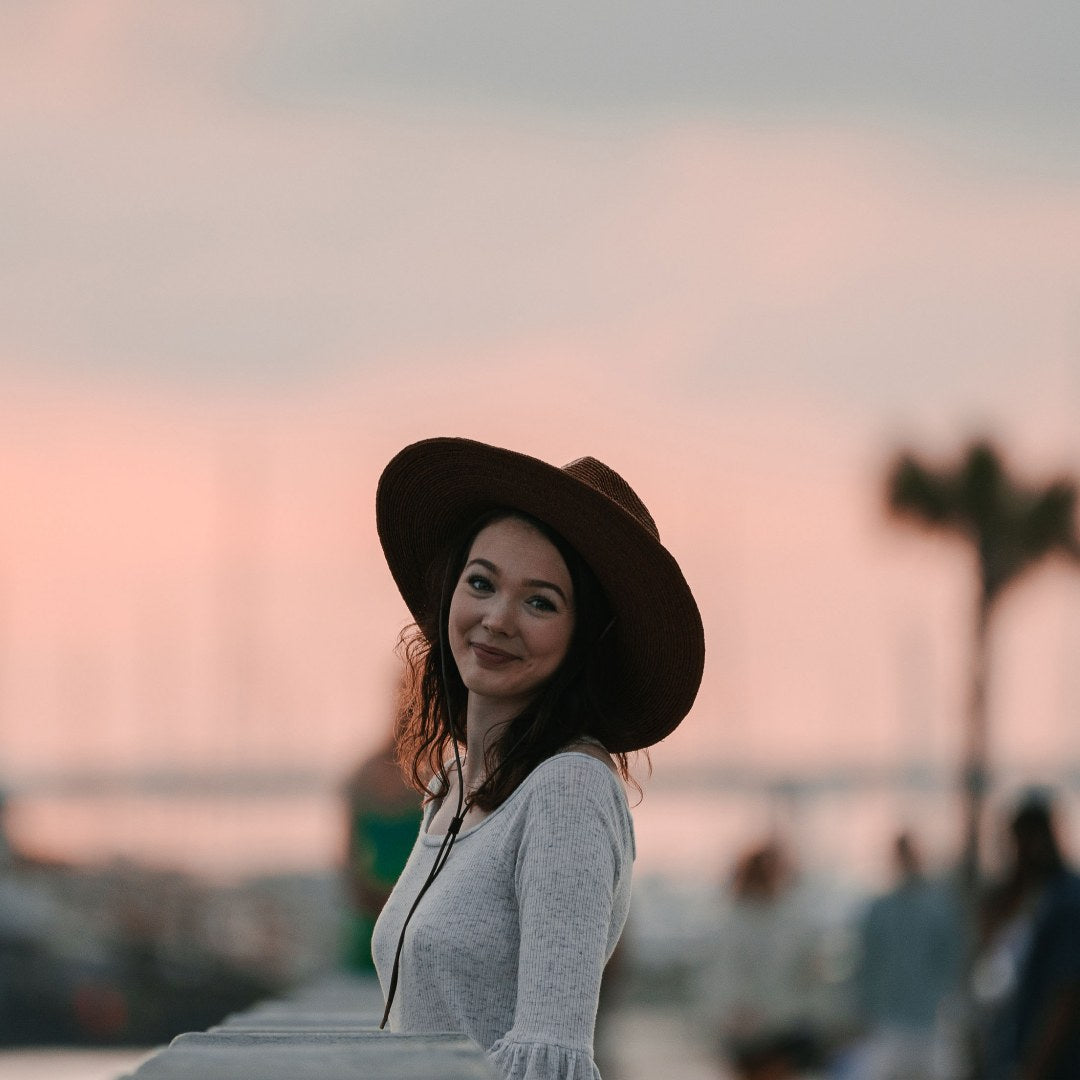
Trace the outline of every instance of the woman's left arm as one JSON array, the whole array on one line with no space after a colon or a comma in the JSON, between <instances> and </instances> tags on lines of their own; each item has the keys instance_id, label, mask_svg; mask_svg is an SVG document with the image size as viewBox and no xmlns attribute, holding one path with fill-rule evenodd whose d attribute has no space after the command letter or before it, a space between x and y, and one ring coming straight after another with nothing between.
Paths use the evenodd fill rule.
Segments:
<instances>
[{"instance_id":1,"label":"woman's left arm","mask_svg":"<svg viewBox=\"0 0 1080 1080\"><path fill-rule=\"evenodd\" d=\"M598 1075L592 1059L592 1045L602 972L626 919L633 852L632 830L624 795L607 765L580 755L560 755L541 766L528 782L533 783L517 855L515 879L518 902L520 942L514 1027L489 1050L503 1075L514 1080L594 1080Z\"/></svg>"}]
</instances>

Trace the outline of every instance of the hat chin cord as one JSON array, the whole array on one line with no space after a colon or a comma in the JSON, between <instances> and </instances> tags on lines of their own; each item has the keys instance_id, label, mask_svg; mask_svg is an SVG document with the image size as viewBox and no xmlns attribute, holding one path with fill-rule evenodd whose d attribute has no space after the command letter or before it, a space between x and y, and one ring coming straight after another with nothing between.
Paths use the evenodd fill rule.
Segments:
<instances>
[{"instance_id":1,"label":"hat chin cord","mask_svg":"<svg viewBox=\"0 0 1080 1080\"><path fill-rule=\"evenodd\" d=\"M463 771L457 737L451 739L458 779L457 806L428 875L413 902L403 923L396 948L387 998L379 1030L385 1030L396 993L400 975L400 963L407 927L421 900L447 862L455 840L462 826L464 818L471 806L471 800L465 801ZM439 640L439 655L444 697L451 734L456 730L449 690L445 640ZM616 620L613 616L591 647L595 647L613 628ZM443 610L440 614L440 627L445 625L446 591L444 587Z\"/></svg>"},{"instance_id":2,"label":"hat chin cord","mask_svg":"<svg viewBox=\"0 0 1080 1080\"><path fill-rule=\"evenodd\" d=\"M400 974L400 961L408 925L421 900L446 863L471 802L467 804L465 800L463 771L457 739L454 735L456 727L449 691L445 636L441 629L446 625L449 605L447 595L450 571L448 565L441 598L439 656L445 705L451 734L451 741L458 777L458 792L456 809L428 875L413 902L403 923L396 949L384 1012L378 1030L385 1029L395 996Z\"/></svg>"}]
</instances>

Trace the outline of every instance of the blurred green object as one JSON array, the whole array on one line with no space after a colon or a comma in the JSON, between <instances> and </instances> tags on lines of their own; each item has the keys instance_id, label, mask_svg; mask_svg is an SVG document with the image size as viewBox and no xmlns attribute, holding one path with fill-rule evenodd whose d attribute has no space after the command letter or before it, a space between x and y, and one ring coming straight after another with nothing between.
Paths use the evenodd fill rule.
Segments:
<instances>
[{"instance_id":1,"label":"blurred green object","mask_svg":"<svg viewBox=\"0 0 1080 1080\"><path fill-rule=\"evenodd\" d=\"M346 786L349 819L346 875L349 907L346 919L343 961L349 971L368 974L374 971L370 945L374 924L414 845L421 821L422 811L418 795L405 785L394 759L392 747L386 746L359 767Z\"/></svg>"}]
</instances>

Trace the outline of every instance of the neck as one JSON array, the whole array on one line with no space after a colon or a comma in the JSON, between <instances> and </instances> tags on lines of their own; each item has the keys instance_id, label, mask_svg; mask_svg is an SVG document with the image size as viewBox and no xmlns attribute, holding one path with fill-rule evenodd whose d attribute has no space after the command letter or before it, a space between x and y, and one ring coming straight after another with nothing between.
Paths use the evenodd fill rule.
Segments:
<instances>
[{"instance_id":1,"label":"neck","mask_svg":"<svg viewBox=\"0 0 1080 1080\"><path fill-rule=\"evenodd\" d=\"M469 694L466 717L467 731L466 756L463 766L463 774L467 793L479 786L487 779L486 756L487 751L498 736L503 725L520 711L523 703L517 702L494 701Z\"/></svg>"}]
</instances>

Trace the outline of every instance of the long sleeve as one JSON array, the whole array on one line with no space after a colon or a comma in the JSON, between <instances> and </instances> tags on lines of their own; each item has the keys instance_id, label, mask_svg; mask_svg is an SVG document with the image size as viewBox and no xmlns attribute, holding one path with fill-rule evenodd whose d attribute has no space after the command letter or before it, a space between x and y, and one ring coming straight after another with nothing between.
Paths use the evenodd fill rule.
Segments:
<instances>
[{"instance_id":1,"label":"long sleeve","mask_svg":"<svg viewBox=\"0 0 1080 1080\"><path fill-rule=\"evenodd\" d=\"M491 1056L503 1075L513 1080L595 1080L598 1075L592 1059L592 1044L602 973L614 944L610 937L614 917L620 931L626 912L615 907L632 859L632 840L623 798L608 779L573 762L570 771L553 768L540 777L517 853L515 884L521 933L514 1021L510 1031L491 1048Z\"/></svg>"}]
</instances>

